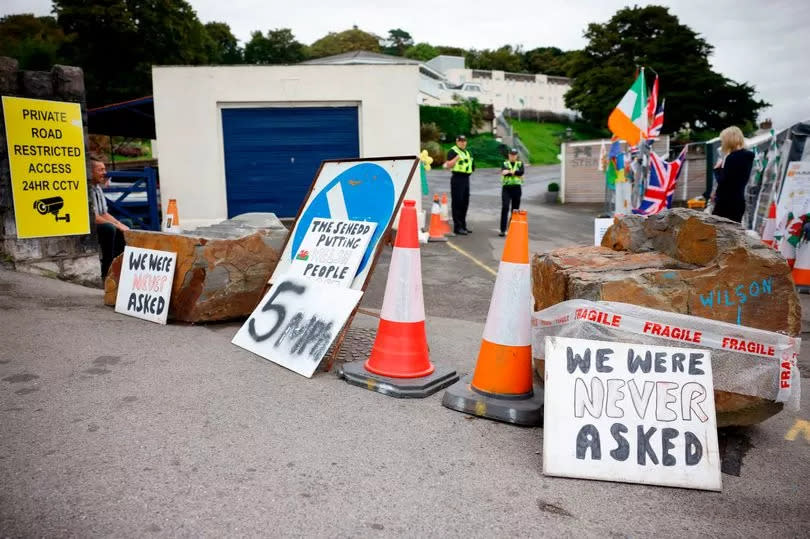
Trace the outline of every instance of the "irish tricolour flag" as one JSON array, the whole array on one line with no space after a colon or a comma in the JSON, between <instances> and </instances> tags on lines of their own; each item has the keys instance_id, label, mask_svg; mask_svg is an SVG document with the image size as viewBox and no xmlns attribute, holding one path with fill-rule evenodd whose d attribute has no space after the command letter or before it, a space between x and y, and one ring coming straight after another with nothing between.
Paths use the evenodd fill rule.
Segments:
<instances>
[{"instance_id":1,"label":"irish tricolour flag","mask_svg":"<svg viewBox=\"0 0 810 539\"><path fill-rule=\"evenodd\" d=\"M647 131L647 107L646 86L643 67L638 77L608 118L608 127L615 136L626 141L632 146L636 146L645 135Z\"/></svg>"}]
</instances>

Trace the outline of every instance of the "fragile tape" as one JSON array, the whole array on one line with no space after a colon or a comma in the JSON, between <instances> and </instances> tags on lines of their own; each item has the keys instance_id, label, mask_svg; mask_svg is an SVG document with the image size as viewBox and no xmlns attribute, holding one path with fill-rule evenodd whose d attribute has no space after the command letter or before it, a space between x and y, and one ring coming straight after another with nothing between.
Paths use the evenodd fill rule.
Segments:
<instances>
[{"instance_id":1,"label":"fragile tape","mask_svg":"<svg viewBox=\"0 0 810 539\"><path fill-rule=\"evenodd\" d=\"M778 366L776 385L778 389L775 401L788 402L794 386L799 380L797 361L801 339L759 329L731 325L725 322L666 312L613 302L592 302L584 300L570 300L532 314L532 327L540 329L579 323L591 324L705 348L723 350L757 357L771 365ZM679 323L675 324L663 318L679 318ZM714 326L721 331L707 330L707 326ZM633 311L646 316L636 316L626 311ZM688 319L693 319L700 322L691 324Z\"/></svg>"}]
</instances>

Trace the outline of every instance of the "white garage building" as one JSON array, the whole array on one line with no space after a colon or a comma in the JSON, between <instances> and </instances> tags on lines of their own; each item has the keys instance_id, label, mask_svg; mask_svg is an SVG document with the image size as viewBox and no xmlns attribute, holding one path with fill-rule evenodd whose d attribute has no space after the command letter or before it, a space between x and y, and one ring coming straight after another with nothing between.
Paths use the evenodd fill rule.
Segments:
<instances>
[{"instance_id":1,"label":"white garage building","mask_svg":"<svg viewBox=\"0 0 810 539\"><path fill-rule=\"evenodd\" d=\"M414 155L419 154L418 65L297 65L279 66L153 67L153 82L155 122L160 158L160 187L164 213L169 199L177 199L182 227L210 224L246 212L274 212L280 217L295 217L322 160L331 159ZM407 195L421 206L420 181L416 176Z\"/></svg>"}]
</instances>

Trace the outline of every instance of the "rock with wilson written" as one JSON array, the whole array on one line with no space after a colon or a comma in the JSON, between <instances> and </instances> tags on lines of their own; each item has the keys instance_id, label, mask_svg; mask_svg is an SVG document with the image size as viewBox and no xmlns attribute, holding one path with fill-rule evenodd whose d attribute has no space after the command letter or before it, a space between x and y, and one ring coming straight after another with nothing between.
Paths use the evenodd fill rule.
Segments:
<instances>
[{"instance_id":1,"label":"rock with wilson written","mask_svg":"<svg viewBox=\"0 0 810 539\"><path fill-rule=\"evenodd\" d=\"M622 302L660 310L681 313L796 336L801 330L800 302L792 280L790 267L779 253L745 234L738 224L725 219L686 209L672 209L647 218L633 215L618 217L605 234L601 247L570 247L534 255L532 262L534 308L540 310L570 299ZM718 426L755 424L780 411L783 404L748 395L715 391ZM543 361L536 358L536 364L542 373ZM688 341L688 335L677 337Z\"/></svg>"}]
</instances>

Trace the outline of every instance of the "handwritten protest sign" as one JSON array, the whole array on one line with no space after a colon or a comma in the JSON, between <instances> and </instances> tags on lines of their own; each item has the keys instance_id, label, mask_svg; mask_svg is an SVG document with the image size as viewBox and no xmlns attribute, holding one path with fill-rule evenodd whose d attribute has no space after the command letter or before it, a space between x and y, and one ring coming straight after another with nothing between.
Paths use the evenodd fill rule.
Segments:
<instances>
[{"instance_id":1,"label":"handwritten protest sign","mask_svg":"<svg viewBox=\"0 0 810 539\"><path fill-rule=\"evenodd\" d=\"M115 308L116 312L140 318L162 324L166 324L170 298L176 264L176 253L126 246L124 252Z\"/></svg>"},{"instance_id":2,"label":"handwritten protest sign","mask_svg":"<svg viewBox=\"0 0 810 539\"><path fill-rule=\"evenodd\" d=\"M287 275L276 283L233 338L232 343L306 377L311 377L331 344L362 296L362 291L336 287L296 276Z\"/></svg>"},{"instance_id":3,"label":"handwritten protest sign","mask_svg":"<svg viewBox=\"0 0 810 539\"><path fill-rule=\"evenodd\" d=\"M810 163L795 161L788 164L783 187L778 199L777 212L777 223L783 226L787 225L788 214L792 212L794 216L800 216L810 212Z\"/></svg>"},{"instance_id":4,"label":"handwritten protest sign","mask_svg":"<svg viewBox=\"0 0 810 539\"><path fill-rule=\"evenodd\" d=\"M375 222L366 222L330 219L313 219L297 251L288 271L288 275L297 275L326 284L336 285L347 288L351 286L377 225Z\"/></svg>"},{"instance_id":5,"label":"handwritten protest sign","mask_svg":"<svg viewBox=\"0 0 810 539\"><path fill-rule=\"evenodd\" d=\"M314 180L309 194L294 223L270 281L272 285L285 276L300 250L302 243L314 220L333 219L373 222L377 225L351 285L352 289L363 290L370 276L372 267L381 249L383 236L391 226L419 162L417 157L392 157L367 159L324 161Z\"/></svg>"},{"instance_id":6,"label":"handwritten protest sign","mask_svg":"<svg viewBox=\"0 0 810 539\"><path fill-rule=\"evenodd\" d=\"M710 352L703 350L554 337L547 337L545 343L545 364L544 473L548 475L715 490L721 490L721 482Z\"/></svg>"},{"instance_id":7,"label":"handwritten protest sign","mask_svg":"<svg viewBox=\"0 0 810 539\"><path fill-rule=\"evenodd\" d=\"M613 225L614 219L612 218L594 218L594 246L600 246L603 238L609 227Z\"/></svg>"}]
</instances>

